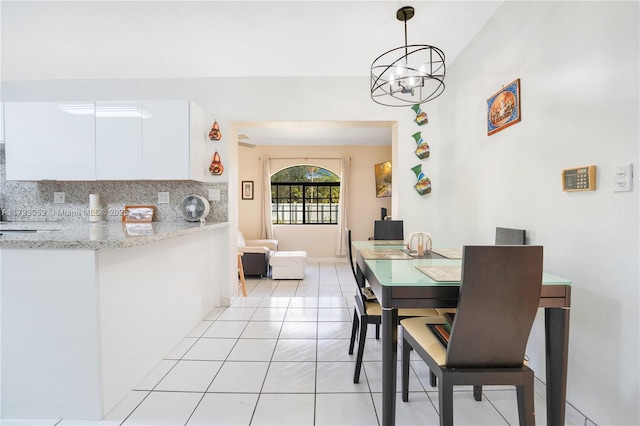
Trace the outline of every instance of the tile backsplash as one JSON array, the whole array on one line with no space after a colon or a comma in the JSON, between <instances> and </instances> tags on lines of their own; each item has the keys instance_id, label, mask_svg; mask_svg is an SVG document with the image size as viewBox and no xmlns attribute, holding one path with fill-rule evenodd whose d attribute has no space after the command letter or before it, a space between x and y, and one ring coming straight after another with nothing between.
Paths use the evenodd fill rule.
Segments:
<instances>
[{"instance_id":1,"label":"tile backsplash","mask_svg":"<svg viewBox=\"0 0 640 426\"><path fill-rule=\"evenodd\" d=\"M127 205L156 205L156 221L184 221L180 208L180 203L185 196L194 194L208 198L209 189L218 189L220 193L220 201L210 201L210 213L206 218L207 222L215 222L228 221L228 184L224 182L166 181L36 181L6 181L5 152L4 144L0 144L0 207L3 213L3 220L14 221L89 221L89 194L99 194L101 221L120 221L123 208ZM158 192L169 192L171 201L167 204L158 204ZM54 192L65 192L65 204L54 203Z\"/></svg>"}]
</instances>

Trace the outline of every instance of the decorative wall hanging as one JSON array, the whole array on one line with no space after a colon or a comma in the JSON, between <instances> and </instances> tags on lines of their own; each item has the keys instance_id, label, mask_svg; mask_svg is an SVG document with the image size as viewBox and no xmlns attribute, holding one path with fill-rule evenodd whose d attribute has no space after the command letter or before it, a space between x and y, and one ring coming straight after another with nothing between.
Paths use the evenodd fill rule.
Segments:
<instances>
[{"instance_id":1,"label":"decorative wall hanging","mask_svg":"<svg viewBox=\"0 0 640 426\"><path fill-rule=\"evenodd\" d=\"M508 85L496 93L487 100L487 115L488 135L491 135L521 120L520 111L520 79L516 79Z\"/></svg>"},{"instance_id":2,"label":"decorative wall hanging","mask_svg":"<svg viewBox=\"0 0 640 426\"><path fill-rule=\"evenodd\" d=\"M242 200L253 200L254 198L254 181L242 181Z\"/></svg>"},{"instance_id":3,"label":"decorative wall hanging","mask_svg":"<svg viewBox=\"0 0 640 426\"><path fill-rule=\"evenodd\" d=\"M423 195L427 194L431 192L431 183L429 178L423 173L421 164L419 164L410 169L415 173L417 179L417 183L413 186L419 194Z\"/></svg>"},{"instance_id":4,"label":"decorative wall hanging","mask_svg":"<svg viewBox=\"0 0 640 426\"><path fill-rule=\"evenodd\" d=\"M210 140L220 140L222 136L218 123L214 119L214 122L211 131L209 132L209 136Z\"/></svg>"},{"instance_id":5,"label":"decorative wall hanging","mask_svg":"<svg viewBox=\"0 0 640 426\"><path fill-rule=\"evenodd\" d=\"M392 197L392 186L391 188L392 170L391 161L384 162L374 165L375 178L376 188L376 198L388 197Z\"/></svg>"},{"instance_id":6,"label":"decorative wall hanging","mask_svg":"<svg viewBox=\"0 0 640 426\"><path fill-rule=\"evenodd\" d=\"M210 165L209 170L212 175L222 175L224 168L221 162L220 156L219 155L217 151L213 154L213 159L211 164Z\"/></svg>"},{"instance_id":7,"label":"decorative wall hanging","mask_svg":"<svg viewBox=\"0 0 640 426\"><path fill-rule=\"evenodd\" d=\"M421 132L418 132L412 135L415 140L417 147L415 151L416 156L421 159L424 159L430 156L430 148L426 141L421 137Z\"/></svg>"},{"instance_id":8,"label":"decorative wall hanging","mask_svg":"<svg viewBox=\"0 0 640 426\"><path fill-rule=\"evenodd\" d=\"M417 104L412 106L412 108L416 113L416 117L414 121L420 126L424 125L424 124L428 123L428 118L426 113L422 111L419 104Z\"/></svg>"}]
</instances>

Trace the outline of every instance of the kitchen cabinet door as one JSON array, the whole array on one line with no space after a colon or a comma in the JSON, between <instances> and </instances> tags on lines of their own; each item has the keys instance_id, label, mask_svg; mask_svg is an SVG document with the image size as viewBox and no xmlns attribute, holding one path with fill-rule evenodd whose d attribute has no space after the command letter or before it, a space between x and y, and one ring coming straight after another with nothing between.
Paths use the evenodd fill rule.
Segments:
<instances>
[{"instance_id":1,"label":"kitchen cabinet door","mask_svg":"<svg viewBox=\"0 0 640 426\"><path fill-rule=\"evenodd\" d=\"M94 102L6 102L5 107L5 127L7 180L95 180L95 131Z\"/></svg>"},{"instance_id":2,"label":"kitchen cabinet door","mask_svg":"<svg viewBox=\"0 0 640 426\"><path fill-rule=\"evenodd\" d=\"M209 164L206 159L205 148L206 135L208 134L206 119L206 114L203 108L191 101L190 102L190 144L189 148L190 152L190 179L198 181L205 181L205 172Z\"/></svg>"},{"instance_id":3,"label":"kitchen cabinet door","mask_svg":"<svg viewBox=\"0 0 640 426\"><path fill-rule=\"evenodd\" d=\"M0 143L4 143L4 103L0 102Z\"/></svg>"},{"instance_id":4,"label":"kitchen cabinet door","mask_svg":"<svg viewBox=\"0 0 640 426\"><path fill-rule=\"evenodd\" d=\"M192 111L204 125L204 111L194 103L187 100L177 100L161 101L143 101L143 109L148 112L149 118L143 120L143 179L158 180L204 180L204 172L199 177L191 174L192 162L195 170L198 166L202 171L202 157L204 153L204 132L200 130L199 135L192 135L192 127L191 123Z\"/></svg>"},{"instance_id":5,"label":"kitchen cabinet door","mask_svg":"<svg viewBox=\"0 0 640 426\"><path fill-rule=\"evenodd\" d=\"M143 101L143 108L149 112L150 117L143 121L143 178L155 180L189 179L189 151L188 147L189 129L189 102L184 100L176 101Z\"/></svg>"},{"instance_id":6,"label":"kitchen cabinet door","mask_svg":"<svg viewBox=\"0 0 640 426\"><path fill-rule=\"evenodd\" d=\"M51 130L51 156L52 178L58 180L95 180L96 176L95 161L95 102L52 102L47 104L51 129L40 129L46 132ZM38 116L34 117L36 124Z\"/></svg>"},{"instance_id":7,"label":"kitchen cabinet door","mask_svg":"<svg viewBox=\"0 0 640 426\"><path fill-rule=\"evenodd\" d=\"M142 108L142 101L96 101L96 180L138 180L143 178L142 173L142 124L145 114Z\"/></svg>"}]
</instances>

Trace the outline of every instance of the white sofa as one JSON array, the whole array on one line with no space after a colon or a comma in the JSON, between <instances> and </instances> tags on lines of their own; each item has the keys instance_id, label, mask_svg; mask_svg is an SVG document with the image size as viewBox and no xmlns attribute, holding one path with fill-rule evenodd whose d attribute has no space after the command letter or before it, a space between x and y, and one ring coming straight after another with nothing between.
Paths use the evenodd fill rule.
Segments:
<instances>
[{"instance_id":1,"label":"white sofa","mask_svg":"<svg viewBox=\"0 0 640 426\"><path fill-rule=\"evenodd\" d=\"M242 231L238 230L238 251L243 253L242 259L242 263L245 276L258 276L263 277L268 275L269 256L272 251L277 252L278 248L278 240L272 239L251 239L245 240Z\"/></svg>"}]
</instances>

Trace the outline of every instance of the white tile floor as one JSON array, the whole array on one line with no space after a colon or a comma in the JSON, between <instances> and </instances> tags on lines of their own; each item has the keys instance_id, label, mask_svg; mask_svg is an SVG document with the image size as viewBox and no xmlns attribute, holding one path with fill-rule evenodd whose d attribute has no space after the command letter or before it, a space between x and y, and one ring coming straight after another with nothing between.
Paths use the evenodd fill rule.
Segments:
<instances>
[{"instance_id":1,"label":"white tile floor","mask_svg":"<svg viewBox=\"0 0 640 426\"><path fill-rule=\"evenodd\" d=\"M355 284L348 263L309 263L304 280L247 279L248 298L234 298L231 307L213 310L102 422L59 420L0 420L2 426L23 426L186 425L190 426L237 425L379 425L381 412L381 343L373 338L367 340L364 358L364 367L359 385L352 382L356 354L348 355L353 296ZM474 401L470 387L455 392L455 425L517 425L515 390L486 388L482 402ZM437 392L429 386L427 368L416 358L412 363L410 403L403 403L398 393L397 425L438 425ZM546 425L544 397L536 394L537 424Z\"/></svg>"}]
</instances>

